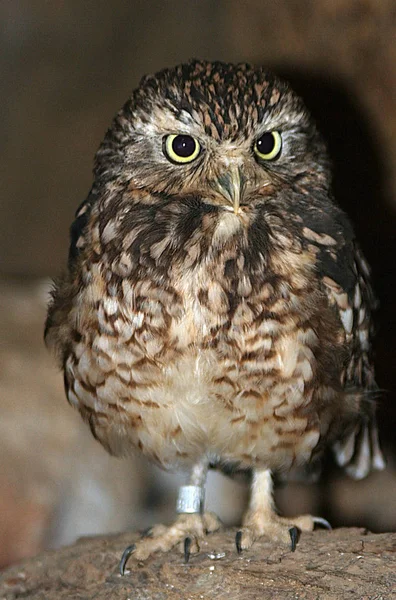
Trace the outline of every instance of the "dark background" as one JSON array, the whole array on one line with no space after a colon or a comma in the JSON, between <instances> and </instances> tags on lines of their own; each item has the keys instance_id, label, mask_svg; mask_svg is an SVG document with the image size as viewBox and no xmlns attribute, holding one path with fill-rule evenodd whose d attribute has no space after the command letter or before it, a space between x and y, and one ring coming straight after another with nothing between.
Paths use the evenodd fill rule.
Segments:
<instances>
[{"instance_id":1,"label":"dark background","mask_svg":"<svg viewBox=\"0 0 396 600\"><path fill-rule=\"evenodd\" d=\"M196 57L266 65L288 78L305 99L328 141L334 165L335 196L351 217L365 253L373 268L375 285L381 304L376 345L378 383L385 392L379 404L380 426L390 468L360 483L349 482L338 472L328 475L320 487L280 491L279 503L288 514L319 508L337 524L360 524L379 530L396 528L395 428L396 424L395 383L396 165L396 6L392 0L225 0L101 1L53 0L49 2L3 0L0 4L0 389L0 463L0 566L48 546L72 541L76 535L134 527L172 513L175 484L137 459L122 463L106 456L64 401L60 375L42 345L42 329L49 278L61 273L66 261L69 226L76 208L89 191L94 154L112 118L144 74ZM223 519L233 521L237 516L245 491L237 486L235 509L223 500ZM213 481L213 506L220 504L221 489L230 497L229 484L221 479Z\"/></svg>"}]
</instances>

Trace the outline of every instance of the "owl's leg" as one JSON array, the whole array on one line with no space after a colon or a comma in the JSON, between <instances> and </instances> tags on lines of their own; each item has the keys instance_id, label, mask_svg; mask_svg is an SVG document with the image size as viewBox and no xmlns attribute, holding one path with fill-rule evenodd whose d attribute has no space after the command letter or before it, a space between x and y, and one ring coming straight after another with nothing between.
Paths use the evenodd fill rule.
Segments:
<instances>
[{"instance_id":1,"label":"owl's leg","mask_svg":"<svg viewBox=\"0 0 396 600\"><path fill-rule=\"evenodd\" d=\"M120 573L124 575L127 561L132 554L137 560L144 560L157 551L167 552L179 543L187 563L191 552L199 551L199 543L206 535L219 529L221 524L218 518L212 513L203 511L204 499L204 489L208 467L207 460L197 463L192 469L188 485L180 487L177 503L177 511L179 515L174 523L170 526L156 525L144 536L134 544L126 548L121 559L119 567Z\"/></svg>"},{"instance_id":2,"label":"owl's leg","mask_svg":"<svg viewBox=\"0 0 396 600\"><path fill-rule=\"evenodd\" d=\"M289 518L279 516L276 512L273 499L273 484L270 470L254 470L249 507L243 519L243 527L236 535L236 546L238 553L251 547L255 540L264 535L275 541L290 545L292 551L295 550L300 531L312 531L316 523L330 529L330 525L325 519L309 515L305 515Z\"/></svg>"}]
</instances>

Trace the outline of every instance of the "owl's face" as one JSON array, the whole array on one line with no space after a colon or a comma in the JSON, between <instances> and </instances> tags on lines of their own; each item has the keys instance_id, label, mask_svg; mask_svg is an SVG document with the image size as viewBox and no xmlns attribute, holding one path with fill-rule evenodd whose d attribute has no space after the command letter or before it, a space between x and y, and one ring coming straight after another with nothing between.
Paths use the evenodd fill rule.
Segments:
<instances>
[{"instance_id":1,"label":"owl's face","mask_svg":"<svg viewBox=\"0 0 396 600\"><path fill-rule=\"evenodd\" d=\"M282 189L298 186L303 190L305 182L322 189L328 185L328 167L324 145L303 104L284 82L260 69L254 70L246 65L234 65L193 61L185 65L163 71L152 77L146 77L117 116L97 155L96 162L96 181L115 181L148 191L151 195L163 194L170 196L194 196L237 213Z\"/></svg>"}]
</instances>

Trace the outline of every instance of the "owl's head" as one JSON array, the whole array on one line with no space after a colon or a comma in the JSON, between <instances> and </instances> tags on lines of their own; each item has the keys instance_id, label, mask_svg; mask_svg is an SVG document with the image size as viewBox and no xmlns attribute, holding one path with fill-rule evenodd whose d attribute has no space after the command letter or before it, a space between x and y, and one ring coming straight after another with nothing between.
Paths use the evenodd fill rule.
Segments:
<instances>
[{"instance_id":1,"label":"owl's head","mask_svg":"<svg viewBox=\"0 0 396 600\"><path fill-rule=\"evenodd\" d=\"M153 76L146 76L114 120L96 157L95 173L97 186L104 182L113 181L146 190L152 194L181 195L196 195L211 203L223 206L236 213L259 198L263 199L280 188L298 186L301 190L308 182L310 187L327 188L329 179L327 156L323 142L301 100L285 82L260 68L255 69L245 64L235 65L217 62L192 61L187 64L164 70Z\"/></svg>"}]
</instances>

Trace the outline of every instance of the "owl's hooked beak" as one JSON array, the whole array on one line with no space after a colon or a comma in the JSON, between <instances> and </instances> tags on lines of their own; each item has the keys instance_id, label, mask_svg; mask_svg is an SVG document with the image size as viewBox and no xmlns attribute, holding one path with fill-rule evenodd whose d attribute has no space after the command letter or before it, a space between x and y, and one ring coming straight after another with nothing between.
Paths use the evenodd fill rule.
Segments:
<instances>
[{"instance_id":1,"label":"owl's hooked beak","mask_svg":"<svg viewBox=\"0 0 396 600\"><path fill-rule=\"evenodd\" d=\"M245 178L242 173L240 167L236 166L232 166L227 171L227 172L217 178L214 183L213 188L219 193L231 204L233 211L236 215L239 213L241 200L243 195L243 190L245 182ZM232 208L227 206L230 210Z\"/></svg>"}]
</instances>

